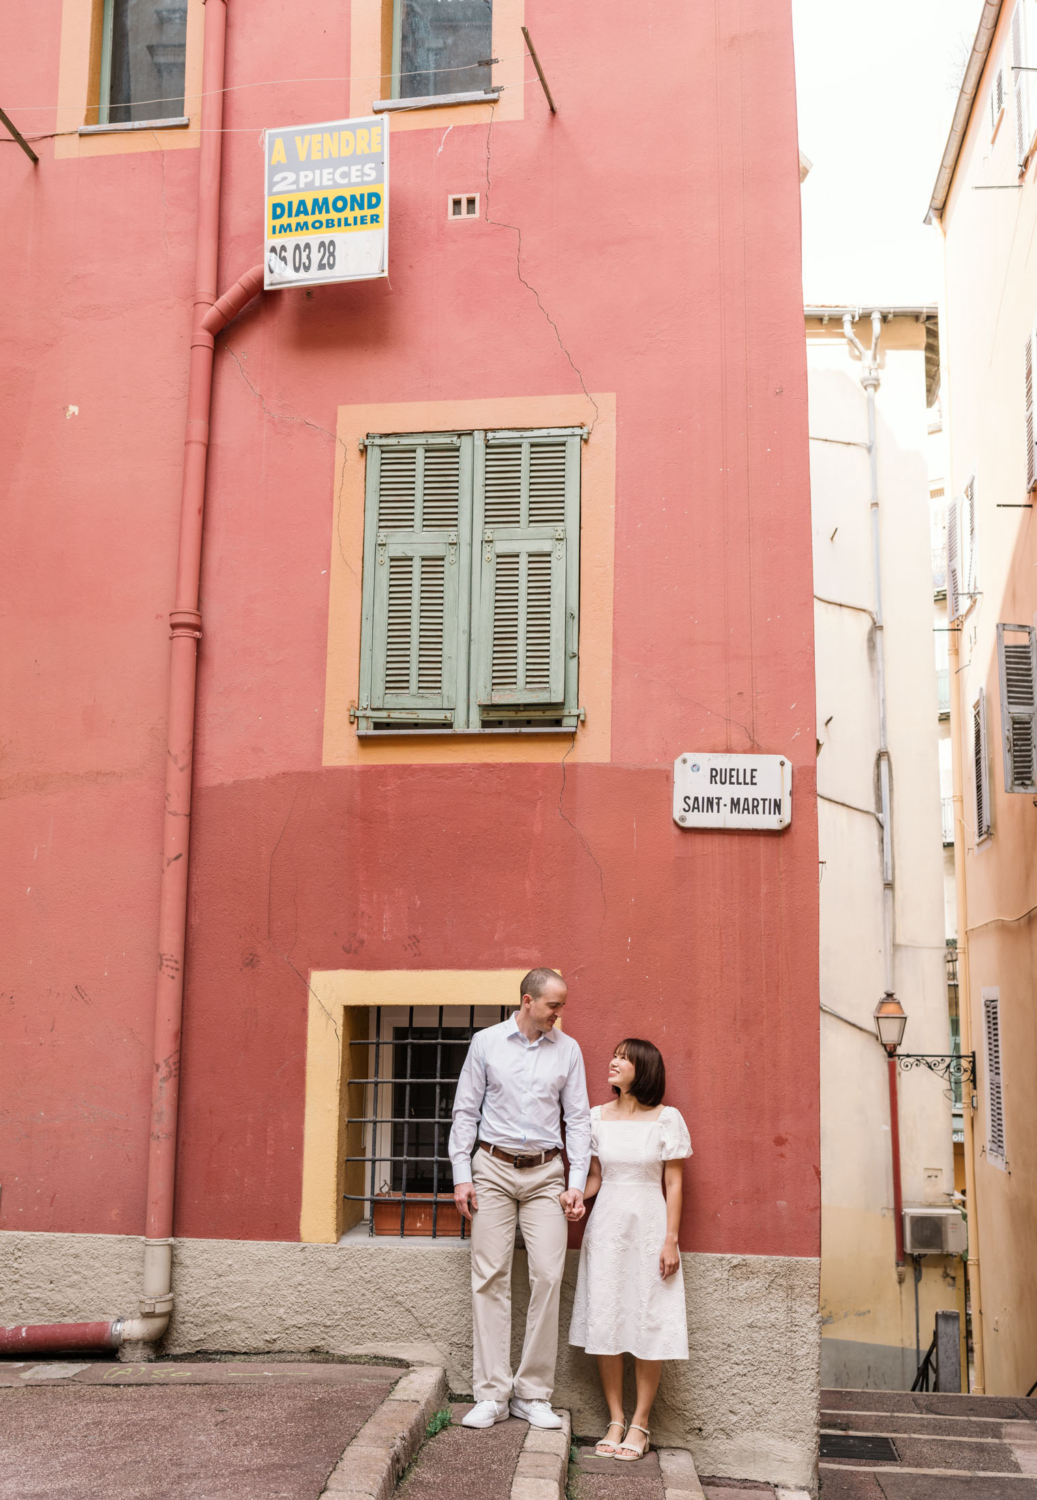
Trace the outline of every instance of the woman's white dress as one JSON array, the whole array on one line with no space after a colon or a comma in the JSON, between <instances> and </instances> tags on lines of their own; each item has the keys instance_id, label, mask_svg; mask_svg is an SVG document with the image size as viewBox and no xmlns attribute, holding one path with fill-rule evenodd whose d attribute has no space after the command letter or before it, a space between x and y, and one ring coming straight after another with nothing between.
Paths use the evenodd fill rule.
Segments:
<instances>
[{"instance_id":1,"label":"woman's white dress","mask_svg":"<svg viewBox=\"0 0 1037 1500\"><path fill-rule=\"evenodd\" d=\"M666 1203L662 1188L663 1162L692 1155L689 1131L679 1111L667 1105L655 1119L602 1119L599 1105L591 1110L592 1131L591 1152L601 1163L602 1183L589 1219L581 1251L569 1342L595 1354L631 1353L642 1359L688 1359L689 1353L683 1278L680 1271L663 1280L658 1263L667 1229Z\"/></svg>"}]
</instances>

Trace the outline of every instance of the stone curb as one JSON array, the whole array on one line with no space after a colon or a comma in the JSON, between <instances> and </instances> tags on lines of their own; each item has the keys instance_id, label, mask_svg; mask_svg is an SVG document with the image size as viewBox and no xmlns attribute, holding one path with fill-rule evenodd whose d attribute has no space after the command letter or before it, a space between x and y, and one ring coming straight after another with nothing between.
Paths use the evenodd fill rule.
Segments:
<instances>
[{"instance_id":1,"label":"stone curb","mask_svg":"<svg viewBox=\"0 0 1037 1500\"><path fill-rule=\"evenodd\" d=\"M659 1448L657 1452L662 1476L665 1500L704 1500L704 1496L691 1453L683 1449Z\"/></svg>"},{"instance_id":2,"label":"stone curb","mask_svg":"<svg viewBox=\"0 0 1037 1500\"><path fill-rule=\"evenodd\" d=\"M445 1369L438 1367L424 1367L412 1370L402 1378L348 1445L328 1479L322 1494L340 1500L390 1500L398 1478L423 1442L428 1422L434 1414L446 1404L447 1386Z\"/></svg>"},{"instance_id":3,"label":"stone curb","mask_svg":"<svg viewBox=\"0 0 1037 1500\"><path fill-rule=\"evenodd\" d=\"M569 1412L558 1412L563 1420L563 1428L553 1430L541 1429L530 1426L521 1449L510 1492L510 1500L565 1500L571 1437L571 1420Z\"/></svg>"}]
</instances>

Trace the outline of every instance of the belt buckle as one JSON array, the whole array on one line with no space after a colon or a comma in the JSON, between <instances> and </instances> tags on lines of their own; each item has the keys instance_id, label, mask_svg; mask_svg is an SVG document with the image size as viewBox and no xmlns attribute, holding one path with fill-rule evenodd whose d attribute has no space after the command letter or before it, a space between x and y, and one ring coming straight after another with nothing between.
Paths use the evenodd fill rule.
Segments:
<instances>
[{"instance_id":1,"label":"belt buckle","mask_svg":"<svg viewBox=\"0 0 1037 1500\"><path fill-rule=\"evenodd\" d=\"M518 1155L514 1158L514 1165L516 1169L525 1169L535 1164L535 1154L524 1154Z\"/></svg>"}]
</instances>

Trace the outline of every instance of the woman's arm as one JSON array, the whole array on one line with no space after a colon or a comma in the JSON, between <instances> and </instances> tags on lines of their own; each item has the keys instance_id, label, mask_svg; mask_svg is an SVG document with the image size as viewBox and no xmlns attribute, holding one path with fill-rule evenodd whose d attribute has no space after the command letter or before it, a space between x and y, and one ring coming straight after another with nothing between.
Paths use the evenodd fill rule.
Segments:
<instances>
[{"instance_id":1,"label":"woman's arm","mask_svg":"<svg viewBox=\"0 0 1037 1500\"><path fill-rule=\"evenodd\" d=\"M665 1195L667 1212L667 1232L660 1255L660 1273L665 1280L680 1268L680 1254L678 1244L678 1232L682 1206L683 1172L683 1158L663 1162Z\"/></svg>"},{"instance_id":2,"label":"woman's arm","mask_svg":"<svg viewBox=\"0 0 1037 1500\"><path fill-rule=\"evenodd\" d=\"M584 1198L588 1199L595 1195L600 1188L602 1180L601 1164L598 1156L592 1156L590 1162L587 1181L584 1191Z\"/></svg>"}]
</instances>

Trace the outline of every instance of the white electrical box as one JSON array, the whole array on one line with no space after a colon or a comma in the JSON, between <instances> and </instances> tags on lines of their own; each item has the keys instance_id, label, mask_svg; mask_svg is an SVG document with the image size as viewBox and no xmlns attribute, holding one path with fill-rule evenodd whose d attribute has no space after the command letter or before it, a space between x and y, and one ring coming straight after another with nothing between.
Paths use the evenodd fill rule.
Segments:
<instances>
[{"instance_id":1,"label":"white electrical box","mask_svg":"<svg viewBox=\"0 0 1037 1500\"><path fill-rule=\"evenodd\" d=\"M939 1255L959 1255L967 1250L967 1225L959 1210L955 1208L908 1208L903 1211L904 1247L906 1253L914 1255L934 1254Z\"/></svg>"}]
</instances>

